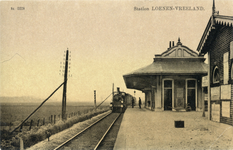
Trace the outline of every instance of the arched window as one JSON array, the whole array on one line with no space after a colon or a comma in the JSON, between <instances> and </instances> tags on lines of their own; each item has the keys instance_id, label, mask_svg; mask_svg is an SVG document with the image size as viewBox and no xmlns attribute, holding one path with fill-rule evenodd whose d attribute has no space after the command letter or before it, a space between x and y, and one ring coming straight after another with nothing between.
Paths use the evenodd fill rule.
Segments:
<instances>
[{"instance_id":1,"label":"arched window","mask_svg":"<svg viewBox=\"0 0 233 150\"><path fill-rule=\"evenodd\" d=\"M177 51L177 57L182 57L182 51L183 50L179 49Z\"/></svg>"},{"instance_id":2,"label":"arched window","mask_svg":"<svg viewBox=\"0 0 233 150\"><path fill-rule=\"evenodd\" d=\"M217 66L215 66L213 70L213 83L219 83L220 79L219 70Z\"/></svg>"},{"instance_id":3,"label":"arched window","mask_svg":"<svg viewBox=\"0 0 233 150\"><path fill-rule=\"evenodd\" d=\"M233 81L233 61L231 64L231 78Z\"/></svg>"}]
</instances>

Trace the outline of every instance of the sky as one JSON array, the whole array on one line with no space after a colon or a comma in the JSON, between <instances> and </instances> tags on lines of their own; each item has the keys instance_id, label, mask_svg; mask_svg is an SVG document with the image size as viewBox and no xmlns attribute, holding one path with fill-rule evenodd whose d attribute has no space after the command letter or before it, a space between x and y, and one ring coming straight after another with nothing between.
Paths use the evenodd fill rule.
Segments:
<instances>
[{"instance_id":1,"label":"sky","mask_svg":"<svg viewBox=\"0 0 233 150\"><path fill-rule=\"evenodd\" d=\"M68 49L70 53L70 70L67 84L67 101L86 101L90 102L94 100L94 89L97 93L97 103L99 103L107 97L112 91L113 82L115 89L119 86L121 90L134 95L134 90L127 88L124 82L123 75L150 64L153 62L154 55L166 51L169 46L169 41L176 41L180 37L182 44L195 51L197 47L212 12L212 0L146 0L128 1L124 0L96 1L92 0L84 1L71 1L1 1L0 10L1 14L0 19L0 96L15 97L28 96L42 99L46 99L64 80L63 76L59 75L62 65L64 57L64 52ZM224 15L233 16L233 12L232 8L233 4L233 0L215 0L215 5L220 15ZM52 100L58 102L62 101L62 87L53 95ZM176 6L198 7L202 7L202 10L176 10ZM169 6L174 8L174 10L161 10L163 7L159 10L159 6ZM144 94L140 91L136 91L136 97L140 97L144 100ZM149 11L141 10L135 10L134 7L141 8L149 8ZM18 6L24 9L18 11Z\"/></svg>"}]
</instances>

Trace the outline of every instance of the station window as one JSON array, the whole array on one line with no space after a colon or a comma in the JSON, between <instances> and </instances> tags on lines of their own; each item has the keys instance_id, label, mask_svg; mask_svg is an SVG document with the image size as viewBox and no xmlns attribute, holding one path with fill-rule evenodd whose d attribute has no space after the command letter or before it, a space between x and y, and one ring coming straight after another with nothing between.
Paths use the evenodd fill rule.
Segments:
<instances>
[{"instance_id":1,"label":"station window","mask_svg":"<svg viewBox=\"0 0 233 150\"><path fill-rule=\"evenodd\" d=\"M231 64L231 80L233 80L233 61Z\"/></svg>"},{"instance_id":2,"label":"station window","mask_svg":"<svg viewBox=\"0 0 233 150\"><path fill-rule=\"evenodd\" d=\"M188 80L188 88L196 87L195 86L195 80Z\"/></svg>"},{"instance_id":3,"label":"station window","mask_svg":"<svg viewBox=\"0 0 233 150\"><path fill-rule=\"evenodd\" d=\"M172 80L165 80L164 83L164 88L172 88Z\"/></svg>"},{"instance_id":4,"label":"station window","mask_svg":"<svg viewBox=\"0 0 233 150\"><path fill-rule=\"evenodd\" d=\"M213 83L219 83L220 79L219 72L219 70L217 66L215 66L213 70Z\"/></svg>"},{"instance_id":5,"label":"station window","mask_svg":"<svg viewBox=\"0 0 233 150\"><path fill-rule=\"evenodd\" d=\"M233 41L231 41L230 44L230 59L233 59Z\"/></svg>"},{"instance_id":6,"label":"station window","mask_svg":"<svg viewBox=\"0 0 233 150\"><path fill-rule=\"evenodd\" d=\"M224 84L228 84L229 76L229 61L228 63L229 59L229 52L225 52L227 53L224 53L223 58L223 78L224 76L223 80L224 78L223 82Z\"/></svg>"},{"instance_id":7,"label":"station window","mask_svg":"<svg viewBox=\"0 0 233 150\"><path fill-rule=\"evenodd\" d=\"M177 54L178 57L182 57L182 50L180 49L178 49Z\"/></svg>"}]
</instances>

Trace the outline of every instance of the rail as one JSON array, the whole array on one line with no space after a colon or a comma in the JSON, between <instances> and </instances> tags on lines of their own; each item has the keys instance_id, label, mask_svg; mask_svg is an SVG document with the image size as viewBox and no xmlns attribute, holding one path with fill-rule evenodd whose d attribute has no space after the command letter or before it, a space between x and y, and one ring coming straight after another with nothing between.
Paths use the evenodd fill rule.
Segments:
<instances>
[{"instance_id":1,"label":"rail","mask_svg":"<svg viewBox=\"0 0 233 150\"><path fill-rule=\"evenodd\" d=\"M107 114L93 123L78 133L66 141L55 148L54 150L58 150L59 149L71 141L76 137L81 134L94 125L105 118L113 112L111 112Z\"/></svg>"},{"instance_id":2,"label":"rail","mask_svg":"<svg viewBox=\"0 0 233 150\"><path fill-rule=\"evenodd\" d=\"M105 133L97 144L95 148L94 149L94 150L98 150L96 149L98 148L100 144L103 140L109 131L112 127L113 125L119 117L121 114L121 112L115 119L109 127Z\"/></svg>"}]
</instances>

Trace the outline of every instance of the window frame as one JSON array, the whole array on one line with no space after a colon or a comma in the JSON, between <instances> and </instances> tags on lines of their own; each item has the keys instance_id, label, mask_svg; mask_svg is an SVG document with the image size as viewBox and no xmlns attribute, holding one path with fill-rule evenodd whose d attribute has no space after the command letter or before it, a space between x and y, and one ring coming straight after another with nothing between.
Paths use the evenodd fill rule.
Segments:
<instances>
[{"instance_id":1,"label":"window frame","mask_svg":"<svg viewBox=\"0 0 233 150\"><path fill-rule=\"evenodd\" d=\"M217 65L215 65L213 69L212 76L212 80L213 84L221 83L220 82L220 76L219 69ZM215 76L216 69L218 72L218 81L216 78L216 74Z\"/></svg>"},{"instance_id":2,"label":"window frame","mask_svg":"<svg viewBox=\"0 0 233 150\"><path fill-rule=\"evenodd\" d=\"M229 72L230 74L229 69L229 52L225 52L223 55L223 84L228 84L229 80Z\"/></svg>"},{"instance_id":3,"label":"window frame","mask_svg":"<svg viewBox=\"0 0 233 150\"><path fill-rule=\"evenodd\" d=\"M164 89L172 89L172 112L174 108L174 79L170 78L165 78L163 79L162 80L162 102L163 106L162 104L162 110L164 110ZM164 87L164 81L166 81L167 80L171 80L172 82L172 87Z\"/></svg>"},{"instance_id":4,"label":"window frame","mask_svg":"<svg viewBox=\"0 0 233 150\"><path fill-rule=\"evenodd\" d=\"M187 78L186 81L186 98L185 103L186 101L186 105L187 107L188 99L188 90L191 89L195 89L195 103L196 111L198 106L196 105L198 105L197 102L197 79L193 78ZM188 87L188 81L191 80L195 81L195 87Z\"/></svg>"}]
</instances>

